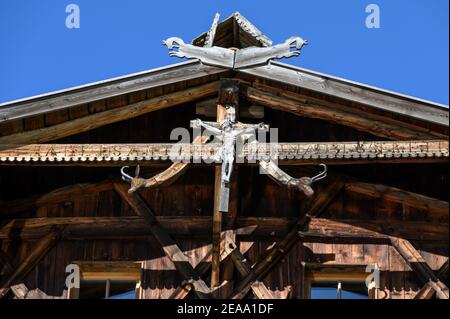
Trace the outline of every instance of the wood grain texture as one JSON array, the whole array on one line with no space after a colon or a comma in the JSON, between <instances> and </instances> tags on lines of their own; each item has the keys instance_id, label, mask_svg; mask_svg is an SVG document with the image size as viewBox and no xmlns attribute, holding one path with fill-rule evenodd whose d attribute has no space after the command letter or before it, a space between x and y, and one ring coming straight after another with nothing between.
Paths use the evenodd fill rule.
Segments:
<instances>
[{"instance_id":1,"label":"wood grain texture","mask_svg":"<svg viewBox=\"0 0 450 319\"><path fill-rule=\"evenodd\" d=\"M214 95L218 89L218 82L214 82L207 84L154 98L112 109L59 124L34 130L24 132L2 137L0 137L0 144L9 144L42 143L58 139L79 133L88 131L105 125L134 118L147 113L185 103L197 99Z\"/></svg>"},{"instance_id":2,"label":"wood grain texture","mask_svg":"<svg viewBox=\"0 0 450 319\"><path fill-rule=\"evenodd\" d=\"M448 108L425 101L415 99L361 84L336 78L293 66L278 62L273 62L269 65L262 66L241 70L240 72L254 76L284 83L337 97L346 100L363 104L378 109L385 111L399 114L427 121L448 127L449 115Z\"/></svg>"},{"instance_id":3,"label":"wood grain texture","mask_svg":"<svg viewBox=\"0 0 450 319\"><path fill-rule=\"evenodd\" d=\"M409 128L372 118L368 114L363 114L353 111L327 107L317 104L309 103L303 100L296 100L282 96L276 95L257 89L248 86L243 92L244 96L251 101L265 106L295 114L300 116L316 118L352 127L358 130L370 133L376 136L392 139L404 140L415 139L421 139L442 138L442 136L438 136L418 130L413 130Z\"/></svg>"},{"instance_id":4,"label":"wood grain texture","mask_svg":"<svg viewBox=\"0 0 450 319\"><path fill-rule=\"evenodd\" d=\"M382 220L369 220L312 218L307 230L299 231L298 235L303 242L324 242L367 243L384 244L389 243L391 234L398 233L409 240L416 241L437 243L446 239L448 235L448 224L404 221L390 221L388 225ZM144 238L152 235L142 217L132 216L125 217L46 217L11 220L0 226L0 239L17 238L28 240L40 238L53 226L66 225L65 236L66 240L86 238L96 239ZM240 240L271 238L275 240L283 237L295 223L294 219L275 217L238 217L235 221L235 226L231 229ZM173 236L188 238L209 238L212 234L212 218L208 216L157 216L156 221ZM222 236L229 230L224 230L221 235Z\"/></svg>"},{"instance_id":5,"label":"wood grain texture","mask_svg":"<svg viewBox=\"0 0 450 319\"><path fill-rule=\"evenodd\" d=\"M0 104L0 123L17 119L28 118L31 116L39 115L50 112L69 108L70 107L88 103L95 103L100 100L138 91L152 88L187 80L194 79L224 72L224 70L219 68L203 65L196 61L190 61L177 64L164 68L156 69L117 79L86 85L82 87L76 88L19 101Z\"/></svg>"}]
</instances>

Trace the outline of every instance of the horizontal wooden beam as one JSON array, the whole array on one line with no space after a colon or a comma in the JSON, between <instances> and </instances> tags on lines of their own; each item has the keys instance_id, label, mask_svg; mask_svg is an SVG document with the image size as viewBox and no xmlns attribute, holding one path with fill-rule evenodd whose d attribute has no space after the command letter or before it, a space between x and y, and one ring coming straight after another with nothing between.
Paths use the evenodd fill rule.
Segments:
<instances>
[{"instance_id":1,"label":"horizontal wooden beam","mask_svg":"<svg viewBox=\"0 0 450 319\"><path fill-rule=\"evenodd\" d=\"M114 280L135 280L139 281L141 277L142 266L141 262L121 261L74 261L71 263L78 265L80 269L81 279L84 280L103 280L107 279Z\"/></svg>"},{"instance_id":2,"label":"horizontal wooden beam","mask_svg":"<svg viewBox=\"0 0 450 319\"><path fill-rule=\"evenodd\" d=\"M289 112L299 116L321 119L338 124L352 127L358 130L366 132L375 136L398 140L443 138L442 134L436 134L425 132L421 129L414 130L408 127L402 127L400 121L396 124L390 123L390 120L386 121L374 118L370 118L370 115L354 110L345 110L341 108L332 108L325 106L311 103L302 99L294 99L295 96L286 97L282 95L282 90L278 95L248 86L242 90L244 97L253 102L278 110Z\"/></svg>"},{"instance_id":3,"label":"horizontal wooden beam","mask_svg":"<svg viewBox=\"0 0 450 319\"><path fill-rule=\"evenodd\" d=\"M417 221L396 221L392 220L388 223L384 220L366 220L344 219L336 220L320 218L312 218L308 230L299 231L298 236L302 241L317 242L370 243L389 243L389 236L397 233L411 241L428 241L433 242L448 241L448 224ZM149 237L152 233L144 223L143 217L131 216L129 217L48 217L11 220L0 226L0 239L15 238L21 238L25 240L32 240L42 237L52 226L66 225L65 239L113 239L143 237ZM296 223L293 219L273 217L238 217L233 228L239 239L252 238L269 238L278 239L285 235ZM195 238L208 238L212 235L211 224L213 219L209 216L156 216L157 222L173 236Z\"/></svg>"},{"instance_id":4,"label":"horizontal wooden beam","mask_svg":"<svg viewBox=\"0 0 450 319\"><path fill-rule=\"evenodd\" d=\"M318 218L312 218L308 231L298 231L302 242L321 242L328 243L333 241L352 244L362 243L385 244L389 243L389 236L395 233L412 241L419 242L423 242L430 241L434 242L443 241L448 242L448 224L442 223L430 223L421 221L417 221L385 220L369 220L343 219L337 220Z\"/></svg>"},{"instance_id":5,"label":"horizontal wooden beam","mask_svg":"<svg viewBox=\"0 0 450 319\"><path fill-rule=\"evenodd\" d=\"M346 112L355 113L360 116L364 116L375 121L379 121L391 124L395 126L409 129L412 131L425 133L436 138L444 138L448 136L448 129L440 126L433 125L429 125L429 123L423 123L422 119L414 124L398 119L392 118L390 114L381 114L378 112L373 112L365 106L360 105L356 106L345 104L334 99L333 102L325 99L309 95L304 93L300 93L287 90L282 90L274 86L261 83L262 82L255 81L251 84L255 89L259 89L265 92L270 93L298 101L308 104L319 105L333 109L339 109Z\"/></svg>"},{"instance_id":6,"label":"horizontal wooden beam","mask_svg":"<svg viewBox=\"0 0 450 319\"><path fill-rule=\"evenodd\" d=\"M442 220L449 220L449 203L444 201L407 191L400 189L379 184L375 184L359 182L350 182L345 185L345 189L348 191L368 196L377 199L381 199L406 205L412 207L429 211L440 216Z\"/></svg>"},{"instance_id":7,"label":"horizontal wooden beam","mask_svg":"<svg viewBox=\"0 0 450 319\"><path fill-rule=\"evenodd\" d=\"M37 195L22 199L0 203L0 218L6 218L14 215L20 212L24 212L33 210L41 206L49 204L72 200L74 196L112 190L113 186L112 182L108 181L90 184L88 183L76 184L56 189L48 193Z\"/></svg>"},{"instance_id":8,"label":"horizontal wooden beam","mask_svg":"<svg viewBox=\"0 0 450 319\"><path fill-rule=\"evenodd\" d=\"M225 72L221 68L205 65L195 60L176 64L139 73L96 83L43 95L36 97L10 102L0 104L0 123L32 116L64 109L71 107L125 94L153 88L184 81Z\"/></svg>"},{"instance_id":9,"label":"horizontal wooden beam","mask_svg":"<svg viewBox=\"0 0 450 319\"><path fill-rule=\"evenodd\" d=\"M18 144L41 143L60 139L72 135L84 132L106 125L140 116L147 113L163 109L216 94L218 90L218 82L212 82L207 84L195 87L135 103L79 118L70 121L40 129L22 132L2 137L0 137L0 144Z\"/></svg>"},{"instance_id":10,"label":"horizontal wooden beam","mask_svg":"<svg viewBox=\"0 0 450 319\"><path fill-rule=\"evenodd\" d=\"M237 163L255 164L257 159L276 159L284 165L307 165L320 162L331 164L388 163L415 162L419 163L434 162L449 162L449 140L416 140L414 141L368 141L342 142L255 144L245 145L242 151L237 154ZM40 144L18 145L0 145L0 164L29 165L37 164L54 165L84 165L88 166L97 165L108 166L121 165L125 163L146 165L150 163L171 162L182 162L201 163L205 160L211 162L220 145L213 143L203 145L195 144Z\"/></svg>"}]
</instances>

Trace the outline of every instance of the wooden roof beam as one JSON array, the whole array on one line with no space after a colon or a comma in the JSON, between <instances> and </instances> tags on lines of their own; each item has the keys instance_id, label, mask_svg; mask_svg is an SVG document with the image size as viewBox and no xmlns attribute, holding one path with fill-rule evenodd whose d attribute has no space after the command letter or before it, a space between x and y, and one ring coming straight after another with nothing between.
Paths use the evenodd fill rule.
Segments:
<instances>
[{"instance_id":1,"label":"wooden roof beam","mask_svg":"<svg viewBox=\"0 0 450 319\"><path fill-rule=\"evenodd\" d=\"M407 191L400 189L379 184L375 184L353 181L346 183L345 188L347 191L364 195L378 199L382 199L419 209L427 210L439 216L448 221L449 216L449 203L444 201Z\"/></svg>"},{"instance_id":2,"label":"wooden roof beam","mask_svg":"<svg viewBox=\"0 0 450 319\"><path fill-rule=\"evenodd\" d=\"M390 220L388 224L385 220L369 220L312 218L308 229L299 231L298 236L305 242L327 242L389 244L390 240L389 236L395 233L409 240L421 242L445 243L449 233L448 224L417 221ZM0 239L17 238L24 240L32 240L39 239L55 226L67 226L64 235L66 240L77 239L111 239L147 237L152 236L142 217L133 216L125 217L50 217L19 219L13 219L0 226ZM238 217L232 230L240 240L246 240L261 238L280 239L295 225L295 220L291 219L274 217ZM212 232L211 228L212 220L211 216L157 216L156 220L172 236L195 238L207 238L211 236Z\"/></svg>"},{"instance_id":3,"label":"wooden roof beam","mask_svg":"<svg viewBox=\"0 0 450 319\"><path fill-rule=\"evenodd\" d=\"M211 75L218 74L225 72L226 70L216 67L204 65L197 60L188 61L125 76L101 81L50 93L14 101L4 103L0 103L0 126L3 122L21 119L37 115L56 111L121 95L165 86L171 84L200 78Z\"/></svg>"},{"instance_id":4,"label":"wooden roof beam","mask_svg":"<svg viewBox=\"0 0 450 319\"><path fill-rule=\"evenodd\" d=\"M201 277L205 276L210 269L212 264L209 260L212 254L212 245L208 245L208 251L205 255L203 259L199 262L195 268L195 270L198 274ZM168 299L183 299L186 297L190 290L189 286L193 287L191 281L184 281L172 294ZM223 262L229 255L229 251L222 249L220 256L220 261Z\"/></svg>"},{"instance_id":5,"label":"wooden roof beam","mask_svg":"<svg viewBox=\"0 0 450 319\"><path fill-rule=\"evenodd\" d=\"M21 199L0 203L0 218L6 218L15 214L32 210L44 205L71 200L74 196L86 194L91 194L95 192L100 192L114 189L111 180L98 183L86 183L70 185L56 189L48 193L36 195Z\"/></svg>"},{"instance_id":6,"label":"wooden roof beam","mask_svg":"<svg viewBox=\"0 0 450 319\"><path fill-rule=\"evenodd\" d=\"M391 139L406 140L435 139L448 137L441 134L430 132L425 132L419 127L415 130L410 127L403 127L401 122L392 123L390 119L382 120L371 115L370 113L340 108L332 108L325 106L308 102L304 99L297 99L292 95L287 98L281 90L276 94L247 86L244 86L242 93L244 97L250 101L278 110L285 111L300 116L320 119L342 125L349 126L355 129L372 134L372 135Z\"/></svg>"},{"instance_id":7,"label":"wooden roof beam","mask_svg":"<svg viewBox=\"0 0 450 319\"><path fill-rule=\"evenodd\" d=\"M242 73L306 89L360 104L376 109L409 117L419 120L449 128L449 111L448 106L428 101L423 100L359 83L316 72L276 61L272 61L270 64L239 70Z\"/></svg>"}]
</instances>

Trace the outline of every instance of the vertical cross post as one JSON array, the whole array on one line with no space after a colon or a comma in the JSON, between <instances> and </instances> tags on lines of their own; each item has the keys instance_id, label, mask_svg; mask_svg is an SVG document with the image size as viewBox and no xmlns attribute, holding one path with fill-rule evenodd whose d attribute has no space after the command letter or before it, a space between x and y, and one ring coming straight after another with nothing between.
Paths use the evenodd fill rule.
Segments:
<instances>
[{"instance_id":1,"label":"vertical cross post","mask_svg":"<svg viewBox=\"0 0 450 319\"><path fill-rule=\"evenodd\" d=\"M213 212L213 234L212 261L211 284L211 289L220 286L220 249L221 239L222 217L222 212L228 212L230 190L229 185L224 183L222 179L222 170L220 166L215 167L214 211ZM224 120L227 112L227 108L235 108L235 112L238 105L239 91L239 81L231 79L222 79L220 83L218 100L216 121L220 122Z\"/></svg>"}]
</instances>

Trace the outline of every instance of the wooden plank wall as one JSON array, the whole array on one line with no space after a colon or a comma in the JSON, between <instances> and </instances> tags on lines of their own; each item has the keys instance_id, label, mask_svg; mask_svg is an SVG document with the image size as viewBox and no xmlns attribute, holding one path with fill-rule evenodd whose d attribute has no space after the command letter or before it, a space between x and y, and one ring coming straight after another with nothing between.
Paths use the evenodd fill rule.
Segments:
<instances>
[{"instance_id":1,"label":"wooden plank wall","mask_svg":"<svg viewBox=\"0 0 450 319\"><path fill-rule=\"evenodd\" d=\"M67 264L75 260L145 260L144 296L148 298L167 298L181 281L171 262L165 258L161 248L152 238L140 240L97 240L60 242L25 279L30 289L39 289L43 292L37 296L64 297L64 269ZM385 298L411 298L418 289L414 276L407 266L392 248L372 245L298 244L264 281L277 296L294 298L300 296L301 261L324 261L336 263L353 263L357 264L378 262L386 272L382 277ZM0 167L1 202L37 194L45 193L56 188L76 183L100 181L112 176L119 177L118 168L80 167L17 167ZM59 142L75 143L168 142L172 127L189 127L189 120L195 117L195 103L160 111L60 140ZM140 194L158 215L185 216L212 216L214 173L213 168L191 168L171 186L159 189L145 190ZM448 201L448 167L444 164L414 164L402 165L393 164L389 165L359 165L330 167L331 171L351 175L366 181L390 185ZM265 216L299 218L312 203L302 194L279 186L266 176L259 174L257 167L241 167L239 171L240 207L239 216ZM321 217L364 219L441 221L428 212L344 192L330 207L326 215ZM266 109L264 121L280 129L280 141L328 141L364 139L376 139L372 136L349 128L316 120L308 120ZM17 217L124 216L135 215L121 201L115 193L110 191L78 196L67 202L40 207L36 212L27 212ZM11 256L16 264L33 249L34 241L3 240L0 246L3 252ZM448 257L448 242L439 247L420 243L418 247L433 269L438 269ZM177 242L192 257L195 266L205 254L210 240L184 239ZM241 251L255 263L273 242L269 241L240 242ZM103 103L96 103L70 111L68 117L81 116L121 104L119 100L111 100ZM315 172L316 167L286 167L287 172L296 177L308 175ZM148 97L149 92L139 92L128 97L128 102ZM163 169L162 167L144 168L143 175L148 176ZM321 191L323 184L314 185L317 192ZM174 87L153 95L181 88ZM43 124L37 119L35 128ZM240 280L239 275L235 274L235 280Z\"/></svg>"},{"instance_id":2,"label":"wooden plank wall","mask_svg":"<svg viewBox=\"0 0 450 319\"><path fill-rule=\"evenodd\" d=\"M38 289L50 297L64 297L64 270L66 265L75 260L145 260L144 286L146 298L167 298L181 282L181 278L176 272L174 266L165 256L155 239L149 238L138 240L105 240L61 241L27 278L26 283L30 289ZM414 275L398 254L388 246L371 245L307 244L298 244L264 281L277 296L294 298L300 296L301 261L354 264L378 263L382 271L382 291L379 298L412 298L418 289ZM213 169L194 168L190 170L173 185L162 189L146 190L140 194L158 215L189 216L203 216L212 214L213 201L212 194ZM293 217L301 215L310 204L303 195L291 191L287 192L265 177L258 177L252 187L241 187L241 208L240 215ZM35 217L110 216L134 216L133 212L123 204L117 194L111 191L105 191L98 194L87 194L79 196L68 202L43 206L37 210ZM357 203L360 198L344 192L331 207L324 217L371 219L418 220L420 215L397 215L398 206L369 201ZM192 258L194 265L204 257L207 251L208 239L185 239L177 241ZM3 240L2 251L13 257L16 263L23 259L32 249L34 241L11 241ZM436 270L445 262L448 250L448 242L441 247L429 247L425 244L420 247L427 262ZM240 243L241 250L254 264L274 241L250 241ZM252 169L245 168L240 170L243 181ZM368 209L356 209L357 205L363 205ZM235 280L239 280L240 276L235 276ZM318 185L318 192L323 187Z\"/></svg>"}]
</instances>

